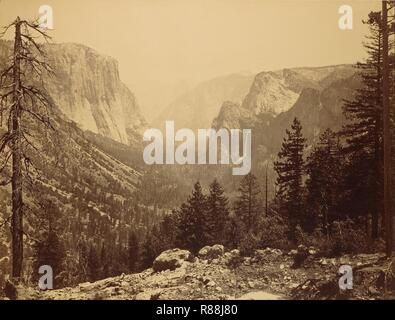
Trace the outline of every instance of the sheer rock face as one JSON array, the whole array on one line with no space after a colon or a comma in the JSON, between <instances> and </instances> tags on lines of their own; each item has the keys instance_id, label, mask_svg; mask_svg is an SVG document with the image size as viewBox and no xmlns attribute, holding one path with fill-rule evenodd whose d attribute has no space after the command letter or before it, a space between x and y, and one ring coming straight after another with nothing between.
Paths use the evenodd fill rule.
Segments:
<instances>
[{"instance_id":1,"label":"sheer rock face","mask_svg":"<svg viewBox=\"0 0 395 320\"><path fill-rule=\"evenodd\" d=\"M120 142L128 144L133 142L133 136L140 133L145 125L145 121L141 114L135 97L131 91L120 81L117 61L110 57L104 56L85 46L74 44L48 45L48 50L56 75L53 82L48 81L50 94L65 115L80 125L82 129L101 134Z\"/></svg>"},{"instance_id":2,"label":"sheer rock face","mask_svg":"<svg viewBox=\"0 0 395 320\"><path fill-rule=\"evenodd\" d=\"M268 113L274 116L282 112L289 110L299 97L299 92L288 83L287 79L276 73L272 72L262 72L256 76L248 94L243 102L242 107L254 114Z\"/></svg>"},{"instance_id":3,"label":"sheer rock face","mask_svg":"<svg viewBox=\"0 0 395 320\"><path fill-rule=\"evenodd\" d=\"M240 123L239 123L242 116L240 106L239 104L231 102L232 101L225 101L222 105L218 116L214 119L213 123L213 127L218 129L222 127L236 129L240 127Z\"/></svg>"},{"instance_id":4,"label":"sheer rock face","mask_svg":"<svg viewBox=\"0 0 395 320\"><path fill-rule=\"evenodd\" d=\"M322 129L329 128L338 129L344 122L342 111L343 99L350 99L360 84L355 68L351 64L317 68L304 68L284 69L279 71L258 73L248 93L240 106L229 102L224 103L217 117L213 122L214 127L237 128L252 128L258 119L265 132L265 136L270 137L266 143L270 146L281 140L284 131L297 116L302 122L303 126L309 130L307 134L309 139L315 138Z\"/></svg>"},{"instance_id":5,"label":"sheer rock face","mask_svg":"<svg viewBox=\"0 0 395 320\"><path fill-rule=\"evenodd\" d=\"M45 78L44 82L46 89L62 113L69 119L75 122L84 130L89 130L125 144L131 144L141 134L146 124L134 95L120 80L117 61L113 58L102 55L83 45L68 43L66 44L53 44L45 45L45 50L49 58L49 62L54 70L55 75L50 78ZM4 57L10 51L3 48L10 45L10 42L0 42L0 54Z\"/></svg>"}]
</instances>

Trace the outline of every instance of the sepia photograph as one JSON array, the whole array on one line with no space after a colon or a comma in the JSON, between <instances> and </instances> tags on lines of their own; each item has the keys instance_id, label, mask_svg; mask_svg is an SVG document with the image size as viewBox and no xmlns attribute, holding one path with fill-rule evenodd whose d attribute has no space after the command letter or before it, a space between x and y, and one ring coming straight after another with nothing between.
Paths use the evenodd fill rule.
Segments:
<instances>
[{"instance_id":1,"label":"sepia photograph","mask_svg":"<svg viewBox=\"0 0 395 320\"><path fill-rule=\"evenodd\" d=\"M364 300L395 300L395 0L46 0L0 0L0 301L0 306L10 300L156 300L152 315L190 318L194 315L238 318L244 300ZM180 301L200 300L199 307L193 307Z\"/></svg>"}]
</instances>

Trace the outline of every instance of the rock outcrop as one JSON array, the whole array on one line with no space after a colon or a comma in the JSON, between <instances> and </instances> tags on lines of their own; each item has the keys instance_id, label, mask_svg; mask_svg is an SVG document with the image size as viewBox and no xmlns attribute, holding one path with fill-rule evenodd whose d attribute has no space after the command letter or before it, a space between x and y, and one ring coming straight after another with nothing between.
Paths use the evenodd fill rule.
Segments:
<instances>
[{"instance_id":1,"label":"rock outcrop","mask_svg":"<svg viewBox=\"0 0 395 320\"><path fill-rule=\"evenodd\" d=\"M54 71L54 76L45 76L44 80L45 88L61 112L66 118L75 122L84 130L88 130L126 144L131 144L137 140L146 126L146 122L141 114L137 101L134 95L120 80L117 60L101 54L90 48L79 44L67 43L65 44L47 44L43 47L47 54L49 62ZM5 58L10 52L10 42L0 41L0 65L5 62Z\"/></svg>"},{"instance_id":2,"label":"rock outcrop","mask_svg":"<svg viewBox=\"0 0 395 320\"><path fill-rule=\"evenodd\" d=\"M355 74L355 70L352 65L340 65L331 67L311 68L300 68L288 69L272 72L262 72L257 75L246 97L240 105L227 103L223 104L218 115L213 122L213 127L238 128L253 128L259 118L261 130L260 135L264 137L263 145L268 149L272 149L281 144L283 133L296 116L302 121L305 136L310 140L315 138L323 129L329 128L338 129L344 124L344 118L342 112L343 99L350 99L360 84L359 78Z\"/></svg>"},{"instance_id":3,"label":"rock outcrop","mask_svg":"<svg viewBox=\"0 0 395 320\"><path fill-rule=\"evenodd\" d=\"M174 270L182 266L185 261L192 262L194 258L193 254L190 251L186 250L175 249L171 249L163 252L154 260L153 265L153 270L156 272L167 270Z\"/></svg>"},{"instance_id":4,"label":"rock outcrop","mask_svg":"<svg viewBox=\"0 0 395 320\"><path fill-rule=\"evenodd\" d=\"M210 246L206 246L201 249L198 254L199 259L208 260L216 259L224 255L224 247L223 245L215 244L217 245Z\"/></svg>"}]
</instances>

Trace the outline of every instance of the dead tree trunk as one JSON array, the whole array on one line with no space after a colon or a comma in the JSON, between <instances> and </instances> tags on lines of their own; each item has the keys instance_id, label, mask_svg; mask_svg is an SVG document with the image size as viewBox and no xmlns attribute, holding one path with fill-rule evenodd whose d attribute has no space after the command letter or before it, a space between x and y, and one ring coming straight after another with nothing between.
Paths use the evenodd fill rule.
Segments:
<instances>
[{"instance_id":1,"label":"dead tree trunk","mask_svg":"<svg viewBox=\"0 0 395 320\"><path fill-rule=\"evenodd\" d=\"M22 165L20 121L21 115L21 109L20 105L21 97L21 81L20 58L22 45L20 20L18 17L15 27L15 38L13 58L14 58L13 75L14 86L13 87L13 102L14 106L12 110L12 134L14 138L12 148L12 226L12 276L17 279L19 279L22 271L23 251L23 214L22 183Z\"/></svg>"},{"instance_id":2,"label":"dead tree trunk","mask_svg":"<svg viewBox=\"0 0 395 320\"><path fill-rule=\"evenodd\" d=\"M51 74L52 70L45 60L46 56L40 45L36 42L35 37L31 32L38 33L46 40L51 38L40 28L39 23L22 20L19 17L4 29L6 30L0 34L2 36L11 28L15 30L13 51L9 62L4 71L0 73L0 111L8 115L7 130L0 138L0 155L4 155L0 173L11 176L2 185L11 182L12 190L11 200L12 204L11 231L12 277L17 281L21 279L23 262L23 238L25 234L23 227L24 210L23 199L23 188L24 176L29 178L30 156L30 152L40 152L28 138L35 129L30 126L34 121L46 128L52 129L49 110L53 107L48 95L39 83L43 80L42 75L44 71ZM7 173L8 163L11 159L11 173Z\"/></svg>"},{"instance_id":3,"label":"dead tree trunk","mask_svg":"<svg viewBox=\"0 0 395 320\"><path fill-rule=\"evenodd\" d=\"M384 140L384 207L385 219L386 241L386 252L387 256L391 256L393 251L392 216L392 205L391 200L393 191L391 186L392 176L391 164L392 160L391 153L391 147L392 141L391 136L391 132L389 96L389 59L388 55L389 47L388 40L389 36L388 31L388 13L387 0L382 0L382 18L383 40L383 48L382 52L383 56L382 60L383 66L383 120L384 132L383 136Z\"/></svg>"}]
</instances>

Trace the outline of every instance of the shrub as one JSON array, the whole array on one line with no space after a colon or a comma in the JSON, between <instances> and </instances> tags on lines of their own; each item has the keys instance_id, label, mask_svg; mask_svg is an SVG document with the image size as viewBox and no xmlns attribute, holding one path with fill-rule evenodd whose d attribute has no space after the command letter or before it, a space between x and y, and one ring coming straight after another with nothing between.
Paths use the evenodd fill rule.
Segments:
<instances>
[{"instance_id":1,"label":"shrub","mask_svg":"<svg viewBox=\"0 0 395 320\"><path fill-rule=\"evenodd\" d=\"M313 233L306 233L298 226L296 230L296 240L298 245L302 244L307 247L313 247L319 250L320 255L325 256L329 256L331 257L349 253L358 253L365 252L369 249L368 238L364 229L360 227L361 224L349 219L333 222L330 228L330 232L329 236L320 228L315 229Z\"/></svg>"},{"instance_id":2,"label":"shrub","mask_svg":"<svg viewBox=\"0 0 395 320\"><path fill-rule=\"evenodd\" d=\"M290 249L291 245L287 237L287 226L283 220L280 216L266 216L261 219L260 224L260 229L259 227L260 232L258 233L259 243L259 248L267 248L265 247L276 248L286 250Z\"/></svg>"},{"instance_id":3,"label":"shrub","mask_svg":"<svg viewBox=\"0 0 395 320\"><path fill-rule=\"evenodd\" d=\"M331 239L332 245L330 254L333 256L336 256L347 253L357 253L366 252L369 246L368 243L368 238L365 231L351 219L346 219L348 220L334 222L332 226Z\"/></svg>"},{"instance_id":4,"label":"shrub","mask_svg":"<svg viewBox=\"0 0 395 320\"><path fill-rule=\"evenodd\" d=\"M247 233L242 239L240 245L240 252L241 256L251 256L254 252L255 250L258 246L258 240L256 236L250 233Z\"/></svg>"}]
</instances>

